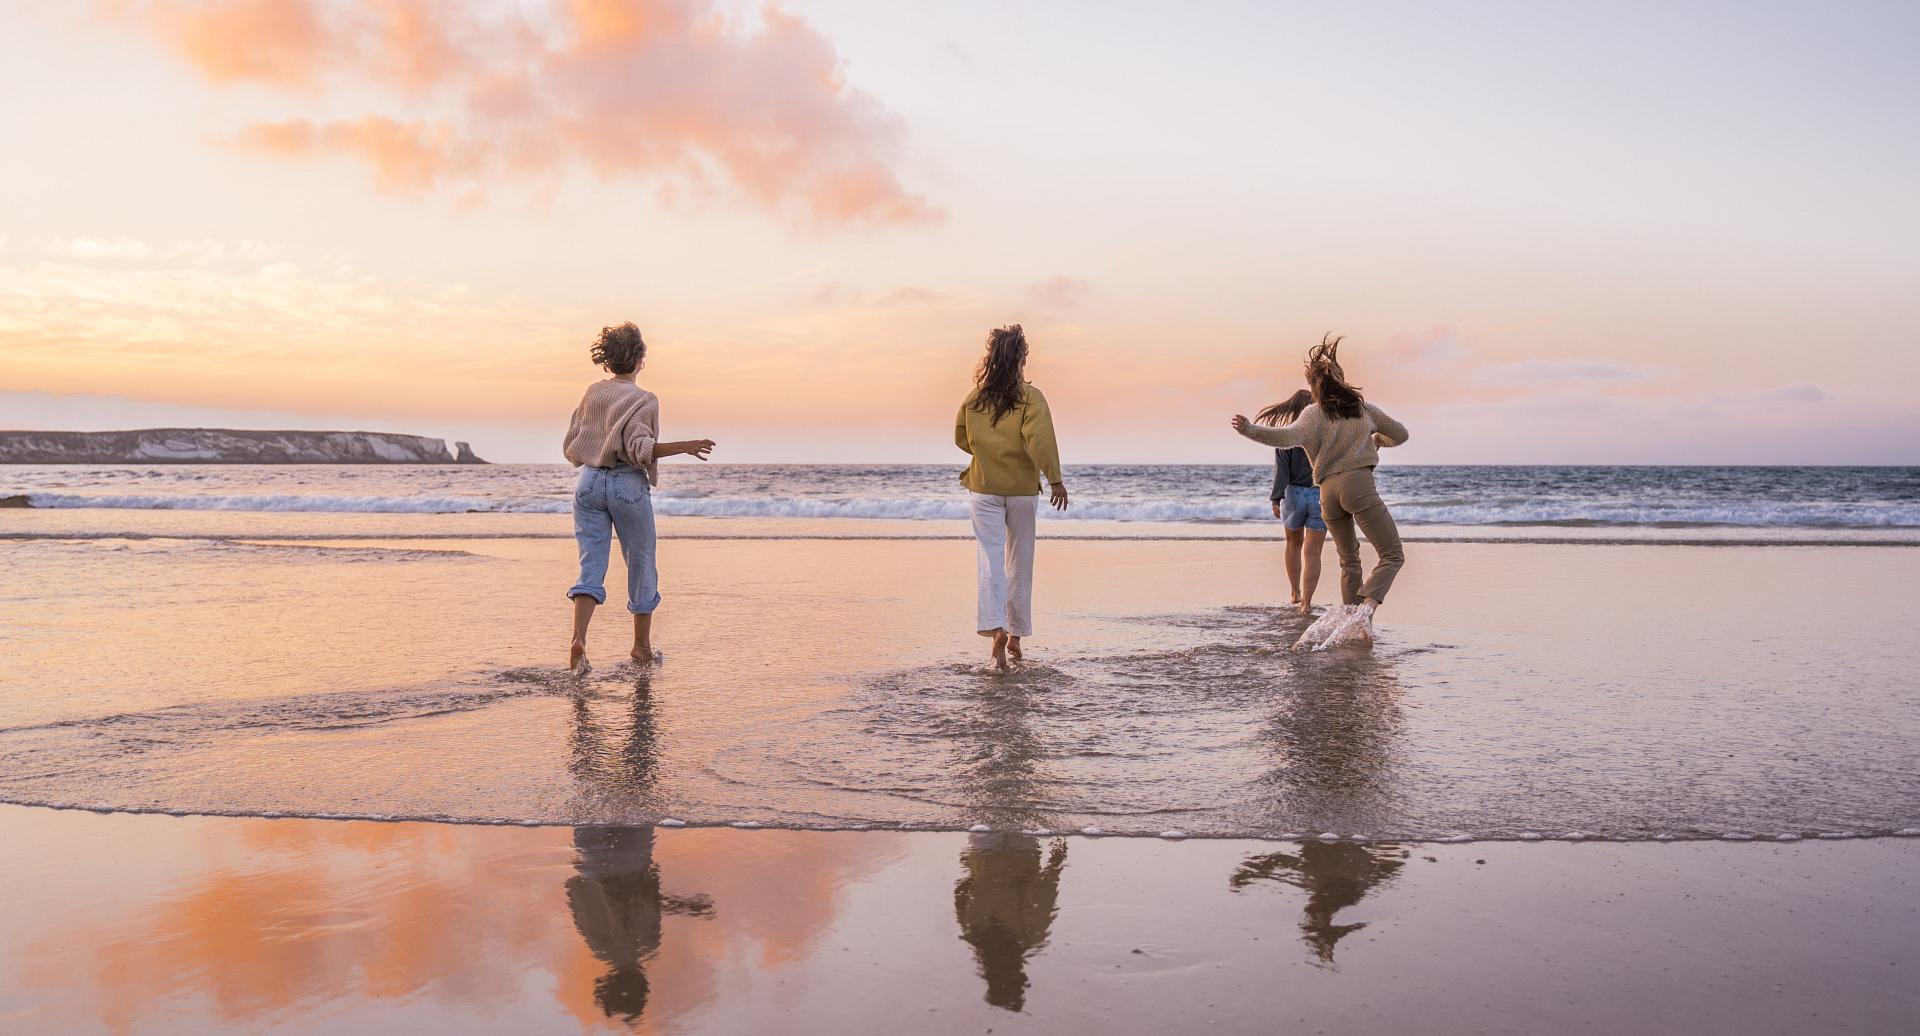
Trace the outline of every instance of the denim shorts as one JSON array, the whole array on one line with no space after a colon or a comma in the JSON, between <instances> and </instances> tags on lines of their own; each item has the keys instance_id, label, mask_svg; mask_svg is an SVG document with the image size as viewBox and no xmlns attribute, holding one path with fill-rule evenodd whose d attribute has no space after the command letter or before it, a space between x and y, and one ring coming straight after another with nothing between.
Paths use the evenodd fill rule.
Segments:
<instances>
[{"instance_id":1,"label":"denim shorts","mask_svg":"<svg viewBox=\"0 0 1920 1036\"><path fill-rule=\"evenodd\" d=\"M1286 488L1282 511L1282 521L1287 530L1308 530L1324 532L1328 529L1323 521L1319 487L1312 486L1297 486L1291 485Z\"/></svg>"}]
</instances>

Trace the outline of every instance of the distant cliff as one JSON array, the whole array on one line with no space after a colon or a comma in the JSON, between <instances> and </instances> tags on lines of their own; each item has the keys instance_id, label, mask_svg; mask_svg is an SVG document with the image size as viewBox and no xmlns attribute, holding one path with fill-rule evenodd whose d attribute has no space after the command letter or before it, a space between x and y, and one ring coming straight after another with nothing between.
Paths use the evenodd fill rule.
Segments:
<instances>
[{"instance_id":1,"label":"distant cliff","mask_svg":"<svg viewBox=\"0 0 1920 1036\"><path fill-rule=\"evenodd\" d=\"M390 433L314 431L265 431L222 429L153 429L113 432L0 431L0 464L183 463L318 464L418 464L485 463L463 442L456 443L457 454L449 450L446 440Z\"/></svg>"}]
</instances>

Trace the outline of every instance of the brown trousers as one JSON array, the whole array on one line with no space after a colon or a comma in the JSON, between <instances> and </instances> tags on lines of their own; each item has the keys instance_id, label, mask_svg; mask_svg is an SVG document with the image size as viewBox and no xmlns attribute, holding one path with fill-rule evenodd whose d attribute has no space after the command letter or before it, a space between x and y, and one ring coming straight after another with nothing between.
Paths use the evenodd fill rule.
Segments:
<instances>
[{"instance_id":1,"label":"brown trousers","mask_svg":"<svg viewBox=\"0 0 1920 1036\"><path fill-rule=\"evenodd\" d=\"M1377 493L1373 469L1361 468L1329 476L1320 484L1323 519L1336 546L1341 570L1341 584L1344 604L1359 604L1364 597L1382 603L1405 558L1395 521ZM1363 584L1356 524L1377 553L1378 560Z\"/></svg>"}]
</instances>

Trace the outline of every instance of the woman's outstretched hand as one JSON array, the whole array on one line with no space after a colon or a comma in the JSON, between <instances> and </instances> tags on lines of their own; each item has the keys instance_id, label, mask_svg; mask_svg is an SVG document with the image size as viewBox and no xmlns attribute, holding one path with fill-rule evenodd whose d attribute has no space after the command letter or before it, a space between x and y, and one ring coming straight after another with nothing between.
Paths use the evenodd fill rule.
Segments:
<instances>
[{"instance_id":1,"label":"woman's outstretched hand","mask_svg":"<svg viewBox=\"0 0 1920 1036\"><path fill-rule=\"evenodd\" d=\"M686 441L676 444L679 448L677 452L693 456L702 461L708 461L708 455L715 446L715 441L703 439Z\"/></svg>"},{"instance_id":2,"label":"woman's outstretched hand","mask_svg":"<svg viewBox=\"0 0 1920 1036\"><path fill-rule=\"evenodd\" d=\"M1063 511L1067 509L1069 502L1068 492L1063 483L1053 483L1050 487L1050 504L1055 510Z\"/></svg>"},{"instance_id":3,"label":"woman's outstretched hand","mask_svg":"<svg viewBox=\"0 0 1920 1036\"><path fill-rule=\"evenodd\" d=\"M1243 415L1235 415L1231 420L1230 424L1235 432L1244 434L1249 424L1248 419Z\"/></svg>"}]
</instances>

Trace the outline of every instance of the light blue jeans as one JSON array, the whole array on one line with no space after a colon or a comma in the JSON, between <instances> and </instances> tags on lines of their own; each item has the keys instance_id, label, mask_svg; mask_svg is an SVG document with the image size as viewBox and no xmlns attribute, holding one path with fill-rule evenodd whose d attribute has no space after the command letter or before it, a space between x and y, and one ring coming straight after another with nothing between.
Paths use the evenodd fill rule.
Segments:
<instances>
[{"instance_id":1,"label":"light blue jeans","mask_svg":"<svg viewBox=\"0 0 1920 1036\"><path fill-rule=\"evenodd\" d=\"M573 504L574 532L577 540L580 566L579 581L566 592L569 599L585 594L604 605L606 598L605 581L609 560L612 534L617 534L627 570L629 611L636 614L652 613L660 603L656 562L656 528L647 473L622 465L614 468L583 467L580 471Z\"/></svg>"}]
</instances>

